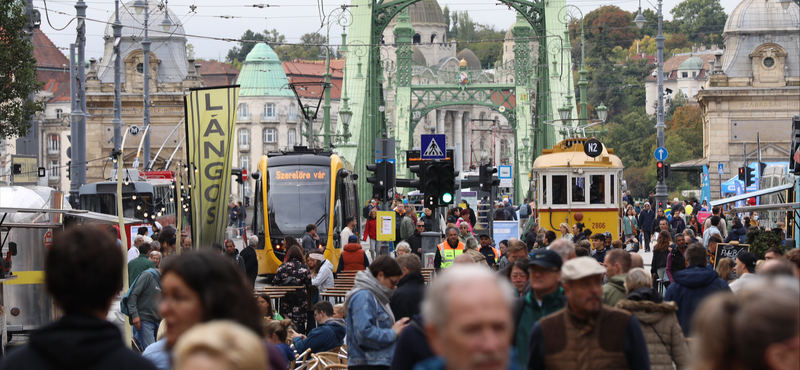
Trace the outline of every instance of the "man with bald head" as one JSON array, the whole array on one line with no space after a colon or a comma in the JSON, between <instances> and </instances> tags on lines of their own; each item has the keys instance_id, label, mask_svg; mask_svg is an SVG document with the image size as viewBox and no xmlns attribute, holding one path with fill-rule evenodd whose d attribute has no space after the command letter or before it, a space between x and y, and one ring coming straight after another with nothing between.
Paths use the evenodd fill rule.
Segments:
<instances>
[{"instance_id":1,"label":"man with bald head","mask_svg":"<svg viewBox=\"0 0 800 370\"><path fill-rule=\"evenodd\" d=\"M505 370L514 368L511 358L511 339L513 331L513 324L511 316L512 296L512 287L507 280L486 268L473 264L469 265L456 265L442 273L427 290L422 305L422 311L425 318L425 331L432 350L438 356L419 363L415 368L429 370ZM483 294L473 294L478 290Z\"/></svg>"},{"instance_id":2,"label":"man with bald head","mask_svg":"<svg viewBox=\"0 0 800 370\"><path fill-rule=\"evenodd\" d=\"M635 268L639 267L640 268L644 268L643 259L641 255L635 252L629 252L631 256L631 268Z\"/></svg>"}]
</instances>

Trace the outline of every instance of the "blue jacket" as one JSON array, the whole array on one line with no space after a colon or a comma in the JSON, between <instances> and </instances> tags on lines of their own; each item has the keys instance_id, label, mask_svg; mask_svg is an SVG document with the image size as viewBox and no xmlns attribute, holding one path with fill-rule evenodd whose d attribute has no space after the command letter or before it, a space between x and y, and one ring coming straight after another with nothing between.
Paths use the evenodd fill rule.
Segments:
<instances>
[{"instance_id":1,"label":"blue jacket","mask_svg":"<svg viewBox=\"0 0 800 370\"><path fill-rule=\"evenodd\" d=\"M673 273L674 282L667 289L664 300L667 301L674 301L678 308L676 314L685 336L689 337L690 333L692 318L695 311L700 304L705 298L718 291L730 291L728 284L718 276L717 272L699 265L690 265L686 269Z\"/></svg>"},{"instance_id":2,"label":"blue jacket","mask_svg":"<svg viewBox=\"0 0 800 370\"><path fill-rule=\"evenodd\" d=\"M306 349L310 348L313 353L323 352L342 345L346 332L344 319L331 319L313 329L309 333L306 339L302 339L296 336L293 341L295 349L298 353L303 353Z\"/></svg>"},{"instance_id":3,"label":"blue jacket","mask_svg":"<svg viewBox=\"0 0 800 370\"><path fill-rule=\"evenodd\" d=\"M652 230L653 226L653 222L655 218L655 213L652 208L649 210L642 209L639 215L639 226L641 230L648 231Z\"/></svg>"},{"instance_id":4,"label":"blue jacket","mask_svg":"<svg viewBox=\"0 0 800 370\"><path fill-rule=\"evenodd\" d=\"M390 366L392 361L398 336L392 328L394 322L389 314L378 302L371 292L361 290L352 295L348 303L346 320L347 328L347 335L346 339L348 354L348 365L359 366Z\"/></svg>"},{"instance_id":5,"label":"blue jacket","mask_svg":"<svg viewBox=\"0 0 800 370\"><path fill-rule=\"evenodd\" d=\"M733 240L737 240L742 244L746 244L747 228L743 227L739 228L732 228L727 237L723 242L728 243Z\"/></svg>"}]
</instances>

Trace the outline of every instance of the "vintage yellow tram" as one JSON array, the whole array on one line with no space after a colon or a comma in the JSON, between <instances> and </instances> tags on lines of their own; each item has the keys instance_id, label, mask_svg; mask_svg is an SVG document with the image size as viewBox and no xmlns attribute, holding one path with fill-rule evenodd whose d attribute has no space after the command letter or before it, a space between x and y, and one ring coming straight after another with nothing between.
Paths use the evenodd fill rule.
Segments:
<instances>
[{"instance_id":1,"label":"vintage yellow tram","mask_svg":"<svg viewBox=\"0 0 800 370\"><path fill-rule=\"evenodd\" d=\"M531 177L531 189L536 198L534 213L542 227L554 231L559 235L559 225L565 222L571 226L579 222L594 233L610 232L616 239L620 237L621 227L621 193L623 170L623 164L611 148L604 148L599 156L593 158L584 153L584 144L590 139L586 138L570 138L560 142L551 149L547 149L534 161Z\"/></svg>"}]
</instances>

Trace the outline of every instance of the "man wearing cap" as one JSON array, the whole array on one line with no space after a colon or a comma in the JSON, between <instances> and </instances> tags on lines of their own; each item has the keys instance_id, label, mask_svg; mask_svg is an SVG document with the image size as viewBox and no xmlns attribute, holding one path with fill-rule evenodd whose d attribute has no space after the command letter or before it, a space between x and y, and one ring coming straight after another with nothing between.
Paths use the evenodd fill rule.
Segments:
<instances>
[{"instance_id":1,"label":"man wearing cap","mask_svg":"<svg viewBox=\"0 0 800 370\"><path fill-rule=\"evenodd\" d=\"M479 249L480 253L483 254L489 267L494 268L498 257L500 255L500 251L491 246L492 240L490 236L486 234L481 234L479 237L480 248Z\"/></svg>"},{"instance_id":2,"label":"man wearing cap","mask_svg":"<svg viewBox=\"0 0 800 370\"><path fill-rule=\"evenodd\" d=\"M686 337L690 336L692 318L695 310L706 297L720 291L730 291L728 284L712 269L706 268L706 250L698 243L694 243L688 247L684 256L686 260L686 269L673 273L674 281L667 289L664 299L666 301L674 301L678 308L676 315Z\"/></svg>"},{"instance_id":3,"label":"man wearing cap","mask_svg":"<svg viewBox=\"0 0 800 370\"><path fill-rule=\"evenodd\" d=\"M733 293L736 294L744 287L756 278L755 269L757 258L754 254L746 251L742 251L738 255L735 261L735 268L738 278L730 284L730 288Z\"/></svg>"},{"instance_id":4,"label":"man wearing cap","mask_svg":"<svg viewBox=\"0 0 800 370\"><path fill-rule=\"evenodd\" d=\"M596 261L601 264L605 262L605 257L608 250L605 246L605 235L601 233L597 233L592 235L592 241L595 252L593 256Z\"/></svg>"},{"instance_id":5,"label":"man wearing cap","mask_svg":"<svg viewBox=\"0 0 800 370\"><path fill-rule=\"evenodd\" d=\"M348 244L343 247L339 261L337 272L346 271L364 271L369 265L369 261L366 253L358 242L358 237L355 235L351 235L348 240Z\"/></svg>"},{"instance_id":6,"label":"man wearing cap","mask_svg":"<svg viewBox=\"0 0 800 370\"><path fill-rule=\"evenodd\" d=\"M645 246L646 251L650 251L649 244L652 235L653 223L655 216L655 212L651 208L651 203L645 201L644 207L639 214L639 218L638 223L643 234L644 240L640 244Z\"/></svg>"},{"instance_id":7,"label":"man wearing cap","mask_svg":"<svg viewBox=\"0 0 800 370\"><path fill-rule=\"evenodd\" d=\"M630 253L624 250L616 249L608 252L605 257L606 276L608 277L608 281L603 287L603 303L613 308L619 300L626 299L627 291L624 285L628 272L630 271L632 262Z\"/></svg>"},{"instance_id":8,"label":"man wearing cap","mask_svg":"<svg viewBox=\"0 0 800 370\"><path fill-rule=\"evenodd\" d=\"M567 302L560 284L561 278L562 257L553 250L536 250L528 266L530 290L516 301L513 310L513 317L515 321L515 329L514 344L517 350L517 358L522 368L527 364L530 334L534 326L540 319L563 308Z\"/></svg>"},{"instance_id":9,"label":"man wearing cap","mask_svg":"<svg viewBox=\"0 0 800 370\"><path fill-rule=\"evenodd\" d=\"M650 365L646 343L638 320L628 312L605 306L602 302L602 280L606 269L590 257L579 257L565 262L561 272L562 286L568 301L566 307L557 312L542 319L535 325L530 338L528 369L649 369Z\"/></svg>"},{"instance_id":10,"label":"man wearing cap","mask_svg":"<svg viewBox=\"0 0 800 370\"><path fill-rule=\"evenodd\" d=\"M434 263L436 269L451 267L456 257L464 252L464 243L461 242L458 237L458 228L452 227L447 229L446 234L446 240L437 246L439 252L435 258Z\"/></svg>"}]
</instances>

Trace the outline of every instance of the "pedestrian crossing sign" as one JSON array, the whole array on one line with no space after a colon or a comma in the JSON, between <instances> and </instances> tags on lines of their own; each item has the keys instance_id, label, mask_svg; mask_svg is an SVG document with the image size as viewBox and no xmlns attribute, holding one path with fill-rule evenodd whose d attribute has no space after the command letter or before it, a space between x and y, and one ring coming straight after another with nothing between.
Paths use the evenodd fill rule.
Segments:
<instances>
[{"instance_id":1,"label":"pedestrian crossing sign","mask_svg":"<svg viewBox=\"0 0 800 370\"><path fill-rule=\"evenodd\" d=\"M446 138L444 134L423 134L421 137L421 152L420 159L424 160L445 159L446 157L445 151L446 147Z\"/></svg>"}]
</instances>

